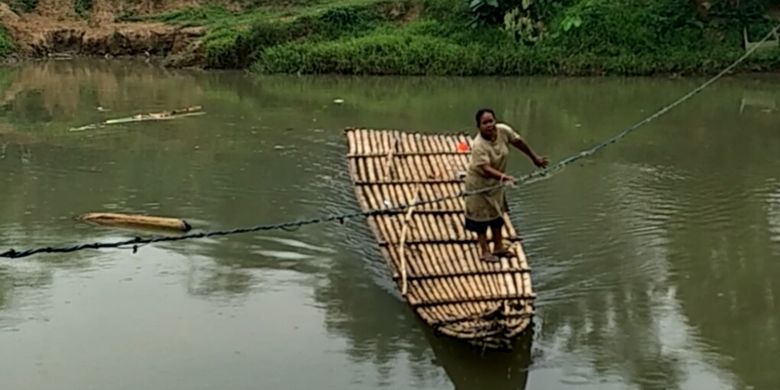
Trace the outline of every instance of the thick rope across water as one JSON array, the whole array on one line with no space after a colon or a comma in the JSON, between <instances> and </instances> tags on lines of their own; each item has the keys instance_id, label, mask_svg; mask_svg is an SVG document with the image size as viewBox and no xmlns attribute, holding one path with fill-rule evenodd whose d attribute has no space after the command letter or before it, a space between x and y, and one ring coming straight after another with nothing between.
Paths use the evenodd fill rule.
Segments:
<instances>
[{"instance_id":1,"label":"thick rope across water","mask_svg":"<svg viewBox=\"0 0 780 390\"><path fill-rule=\"evenodd\" d=\"M249 227L192 233L176 236L163 236L143 238L139 237L115 242L97 242L58 247L49 246L18 251L10 249L0 253L0 257L7 258L20 258L42 253L65 253L91 249L132 247L134 254L138 246L160 242L168 242L273 230L294 230L303 226L338 221L342 223L348 219L401 213L410 208L483 193L489 192L507 185L507 183L501 183L496 185L472 191L462 191L453 195L387 208L325 216L274 224L261 224ZM753 53L759 45L755 45L729 66L693 90L644 119L625 129L613 136L589 149L573 155L543 169L532 172L516 179L515 184L526 184L541 178L546 178L560 171L566 166L577 161L591 156L608 146L620 140L630 133L660 117L705 89L731 71ZM776 33L780 29L780 25L776 25L759 43L763 43Z\"/></svg>"}]
</instances>

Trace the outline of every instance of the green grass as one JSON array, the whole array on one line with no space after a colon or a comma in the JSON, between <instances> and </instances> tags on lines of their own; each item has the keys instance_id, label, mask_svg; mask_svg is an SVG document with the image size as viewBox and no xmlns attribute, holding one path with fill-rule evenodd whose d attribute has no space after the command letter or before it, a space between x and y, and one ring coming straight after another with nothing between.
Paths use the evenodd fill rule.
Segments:
<instances>
[{"instance_id":1,"label":"green grass","mask_svg":"<svg viewBox=\"0 0 780 390\"><path fill-rule=\"evenodd\" d=\"M268 7L256 8L248 12L232 13L223 8L213 7L187 10L160 16L161 21L190 26L205 26L208 32L204 39L206 50L206 68L246 68L255 60L257 53L265 48L305 39L311 41L322 41L349 35L355 36L369 32L382 22L382 15L378 12L377 5L390 3L386 1L365 0L346 0L338 2L331 2L291 8Z\"/></svg>"},{"instance_id":2,"label":"green grass","mask_svg":"<svg viewBox=\"0 0 780 390\"><path fill-rule=\"evenodd\" d=\"M622 37L620 28L602 38L601 44L585 43L584 35L567 41L560 38L538 46L518 45L506 36L493 29L465 29L454 24L428 20L421 20L402 26L383 25L366 34L323 41L287 42L264 49L258 56L251 69L258 73L272 73L315 74L324 73L374 75L451 75L466 76L489 75L594 75L608 74L631 75L650 75L660 73L678 73L697 74L718 72L744 53L734 35L724 40L706 41L703 33L696 35L697 40L663 41L651 41L649 31L630 37ZM776 51L753 55L742 69L761 70L780 69L780 48Z\"/></svg>"},{"instance_id":3,"label":"green grass","mask_svg":"<svg viewBox=\"0 0 780 390\"><path fill-rule=\"evenodd\" d=\"M472 28L467 25L471 17L466 0L339 0L292 0L283 4L269 0L246 0L246 11L233 12L216 5L184 10L151 17L174 25L206 27L204 63L207 68L249 68L262 73L329 73L352 74L460 75L602 74L709 73L719 70L742 54L742 26L748 27L752 40L758 40L772 25L761 18L758 3L765 0L745 0L746 8L735 11L723 6L723 0L714 0L717 17L707 21L699 20L689 2L674 0L566 0L566 6L545 21L547 32L543 40L533 46L519 44L498 26ZM780 68L780 54L771 52L750 58L744 69L770 70ZM582 21L575 28L563 28L571 17Z\"/></svg>"}]
</instances>

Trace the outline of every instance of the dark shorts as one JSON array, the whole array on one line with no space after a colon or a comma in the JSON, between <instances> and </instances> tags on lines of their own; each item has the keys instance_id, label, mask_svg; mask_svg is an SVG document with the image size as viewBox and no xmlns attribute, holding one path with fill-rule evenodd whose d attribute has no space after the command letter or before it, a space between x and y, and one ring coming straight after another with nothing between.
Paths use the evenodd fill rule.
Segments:
<instances>
[{"instance_id":1,"label":"dark shorts","mask_svg":"<svg viewBox=\"0 0 780 390\"><path fill-rule=\"evenodd\" d=\"M489 227L496 229L503 227L504 221L503 217L499 217L495 219L490 221L474 221L468 218L465 218L465 229L476 233L481 234L485 233Z\"/></svg>"}]
</instances>

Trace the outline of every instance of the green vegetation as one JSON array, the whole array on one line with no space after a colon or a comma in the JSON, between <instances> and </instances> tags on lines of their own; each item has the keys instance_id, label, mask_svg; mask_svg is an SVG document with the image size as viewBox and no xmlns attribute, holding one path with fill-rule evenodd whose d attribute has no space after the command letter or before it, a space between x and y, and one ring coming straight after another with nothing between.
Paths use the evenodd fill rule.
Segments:
<instances>
[{"instance_id":1,"label":"green vegetation","mask_svg":"<svg viewBox=\"0 0 780 390\"><path fill-rule=\"evenodd\" d=\"M34 10L37 6L38 0L11 0L7 2L9 6L13 11L17 13L30 12Z\"/></svg>"},{"instance_id":2,"label":"green vegetation","mask_svg":"<svg viewBox=\"0 0 780 390\"><path fill-rule=\"evenodd\" d=\"M210 68L250 68L261 73L317 73L450 75L595 74L710 73L721 69L743 54L743 27L752 41L757 41L771 29L773 22L764 17L767 0L747 0L734 7L728 0L716 0L705 14L694 2L673 0L409 0L400 2L384 0L346 0L335 2L300 2L282 7L260 2L249 12L233 13L219 7L191 9L158 17L171 23L206 26L206 66ZM762 70L777 69L780 64L780 50L754 54L743 69Z\"/></svg>"},{"instance_id":3,"label":"green vegetation","mask_svg":"<svg viewBox=\"0 0 780 390\"><path fill-rule=\"evenodd\" d=\"M355 37L370 33L377 27L391 17L383 11L390 8L402 9L412 5L411 1L342 0L323 3L302 2L279 6L261 4L247 11L234 13L220 6L209 6L201 8L187 9L159 16L155 19L184 26L204 26L209 30L204 40L206 51L206 68L244 68L249 66L256 60L256 55L266 48L272 47L287 43L307 41L327 42L344 37Z\"/></svg>"},{"instance_id":4,"label":"green vegetation","mask_svg":"<svg viewBox=\"0 0 780 390\"><path fill-rule=\"evenodd\" d=\"M0 58L4 58L14 53L15 49L14 45L8 33L4 27L0 25Z\"/></svg>"},{"instance_id":5,"label":"green vegetation","mask_svg":"<svg viewBox=\"0 0 780 390\"><path fill-rule=\"evenodd\" d=\"M79 16L83 18L88 19L93 5L92 0L74 0L74 8L76 12Z\"/></svg>"},{"instance_id":6,"label":"green vegetation","mask_svg":"<svg viewBox=\"0 0 780 390\"><path fill-rule=\"evenodd\" d=\"M155 20L184 27L202 27L207 31L202 43L202 64L207 68L251 69L260 73L326 73L359 74L449 75L620 74L645 75L659 73L711 73L721 69L743 54L743 30L751 41L759 41L777 22L764 16L772 0L711 0L708 7L699 6L704 0L295 0L238 0L228 9L225 1L215 0L207 5L154 16L122 16L119 21ZM744 63L742 70L777 70L780 66L779 49L757 53ZM73 7L79 15L88 19L93 0L75 0ZM12 0L13 9L32 10L39 0ZM13 50L6 34L0 33L0 51Z\"/></svg>"}]
</instances>

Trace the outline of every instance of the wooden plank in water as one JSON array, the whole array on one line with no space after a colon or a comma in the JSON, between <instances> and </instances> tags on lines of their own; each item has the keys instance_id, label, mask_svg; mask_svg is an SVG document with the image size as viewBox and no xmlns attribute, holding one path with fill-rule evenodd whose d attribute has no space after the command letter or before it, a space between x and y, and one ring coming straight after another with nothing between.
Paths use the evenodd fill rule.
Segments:
<instances>
[{"instance_id":1,"label":"wooden plank in water","mask_svg":"<svg viewBox=\"0 0 780 390\"><path fill-rule=\"evenodd\" d=\"M406 208L393 213L368 217L368 222L391 274L399 289L407 292L403 297L423 321L434 327L443 334L487 346L504 345L527 328L533 315L533 302L535 295L531 286L530 269L517 233L508 218L503 230L504 240L510 242L515 258L494 263L480 261L476 237L463 226L463 197L456 198L416 206L413 210ZM460 135L436 135L379 130L347 129L349 170L358 202L364 211L409 205L419 198L426 201L459 194L464 183L457 174L466 170L469 154L457 151L458 142L471 142L467 137ZM392 166L392 175L388 175L388 166Z\"/></svg>"},{"instance_id":2,"label":"wooden plank in water","mask_svg":"<svg viewBox=\"0 0 780 390\"><path fill-rule=\"evenodd\" d=\"M186 232L192 229L191 225L184 220L179 218L163 217L133 214L110 213L104 212L95 212L82 215L78 218L82 221L105 225L133 227L136 228L177 230Z\"/></svg>"}]
</instances>

